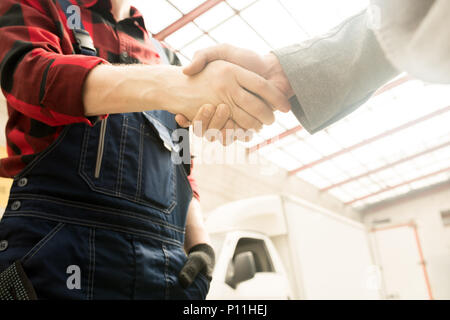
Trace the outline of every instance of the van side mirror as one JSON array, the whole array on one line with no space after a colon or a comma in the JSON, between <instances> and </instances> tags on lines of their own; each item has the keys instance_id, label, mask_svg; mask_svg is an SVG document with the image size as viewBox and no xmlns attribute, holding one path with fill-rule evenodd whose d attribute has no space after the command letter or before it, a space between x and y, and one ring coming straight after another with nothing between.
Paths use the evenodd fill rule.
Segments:
<instances>
[{"instance_id":1,"label":"van side mirror","mask_svg":"<svg viewBox=\"0 0 450 320\"><path fill-rule=\"evenodd\" d=\"M256 273L256 269L255 260L252 251L247 251L237 254L230 263L228 268L227 277L225 282L229 285L234 289L236 289L237 285L242 282L252 279Z\"/></svg>"}]
</instances>

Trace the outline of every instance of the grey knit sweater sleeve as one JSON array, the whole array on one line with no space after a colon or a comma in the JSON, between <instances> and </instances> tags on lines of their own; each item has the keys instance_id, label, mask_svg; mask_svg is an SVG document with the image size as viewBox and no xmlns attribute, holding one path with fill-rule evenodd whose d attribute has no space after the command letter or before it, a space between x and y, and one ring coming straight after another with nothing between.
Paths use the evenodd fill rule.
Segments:
<instances>
[{"instance_id":1,"label":"grey knit sweater sleeve","mask_svg":"<svg viewBox=\"0 0 450 320\"><path fill-rule=\"evenodd\" d=\"M303 43L291 46L274 51L282 66L295 93L295 97L291 100L294 113L302 125L308 132L313 133L322 129L342 118L360 106L381 86L399 73L387 59L373 31L368 26L369 15L364 11L346 21L329 33L321 37L309 40Z\"/></svg>"}]
</instances>

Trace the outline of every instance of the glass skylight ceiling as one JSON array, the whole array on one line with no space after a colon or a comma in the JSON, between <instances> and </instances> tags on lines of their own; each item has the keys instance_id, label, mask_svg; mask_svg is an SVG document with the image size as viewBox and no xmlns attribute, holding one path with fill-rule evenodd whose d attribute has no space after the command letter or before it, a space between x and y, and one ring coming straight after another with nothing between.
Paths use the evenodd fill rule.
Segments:
<instances>
[{"instance_id":1,"label":"glass skylight ceiling","mask_svg":"<svg viewBox=\"0 0 450 320\"><path fill-rule=\"evenodd\" d=\"M331 158L296 173L298 177L331 194L346 204L359 208L407 193L411 191L449 180L450 172L450 86L426 84L416 80L410 80L373 98L351 115L323 131L311 136L305 130L301 130L256 151L269 160L291 172L325 157ZM358 13L368 5L368 0L225 0L165 39L166 43L177 51L183 63L187 64L197 50L219 43L229 43L263 53L322 34L352 15ZM205 0L135 0L134 4L144 14L147 27L152 34L157 33L201 4ZM274 125L264 128L248 146L251 147L300 125L292 114L277 113L277 121ZM423 120L395 131L370 143L356 148L351 147L411 122L417 119ZM345 148L352 149L335 157L328 157Z\"/></svg>"}]
</instances>

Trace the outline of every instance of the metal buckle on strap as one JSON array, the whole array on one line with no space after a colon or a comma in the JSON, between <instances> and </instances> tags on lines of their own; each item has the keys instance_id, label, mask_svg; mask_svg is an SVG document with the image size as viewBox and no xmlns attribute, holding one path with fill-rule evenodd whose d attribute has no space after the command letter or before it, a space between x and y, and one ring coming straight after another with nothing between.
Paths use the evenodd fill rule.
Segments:
<instances>
[{"instance_id":1,"label":"metal buckle on strap","mask_svg":"<svg viewBox=\"0 0 450 320\"><path fill-rule=\"evenodd\" d=\"M92 39L90 35L86 30L80 29L73 29L74 36L77 43L77 48L80 53L88 55L96 56L97 54L97 50L96 50Z\"/></svg>"}]
</instances>

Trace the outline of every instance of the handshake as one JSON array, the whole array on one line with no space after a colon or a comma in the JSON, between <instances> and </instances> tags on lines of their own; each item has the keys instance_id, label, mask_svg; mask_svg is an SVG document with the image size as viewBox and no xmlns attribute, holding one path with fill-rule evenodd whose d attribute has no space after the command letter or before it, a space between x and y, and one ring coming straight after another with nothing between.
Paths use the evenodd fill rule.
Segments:
<instances>
[{"instance_id":1,"label":"handshake","mask_svg":"<svg viewBox=\"0 0 450 320\"><path fill-rule=\"evenodd\" d=\"M261 56L249 50L234 47L230 45L223 44L196 52L191 64L183 69L184 81L178 85L169 83L169 90L177 90L179 98L168 110L176 115L176 121L182 127L193 125L194 133L198 136L205 136L206 132L221 132L221 144L227 145L236 140L248 141L252 135L242 133L251 130L259 131L263 125L270 125L275 121L274 110L288 112L290 108L289 98L293 96L293 91L286 77L276 56L272 54ZM215 134L208 140L215 140Z\"/></svg>"}]
</instances>

